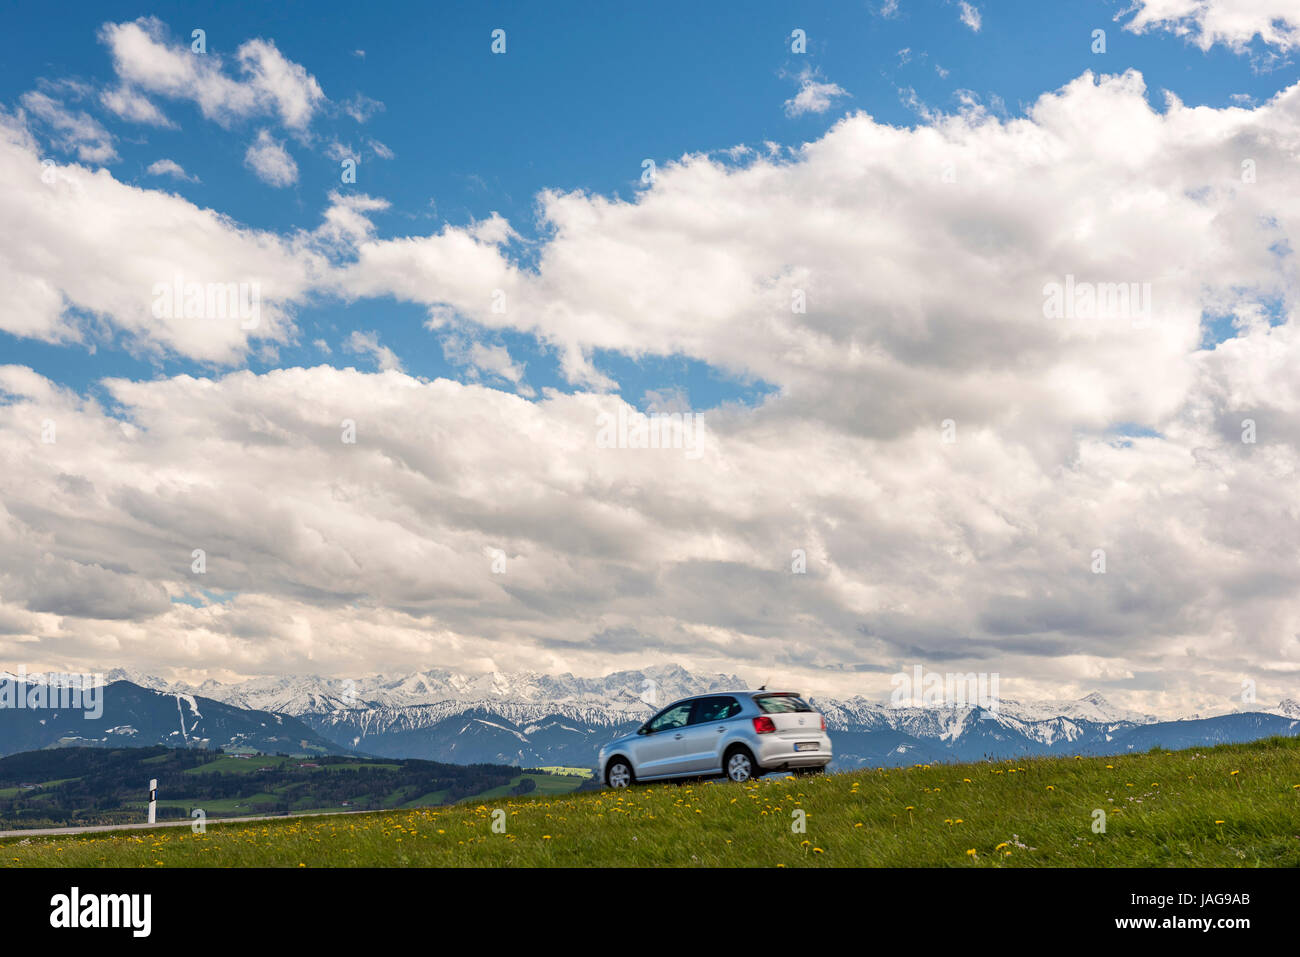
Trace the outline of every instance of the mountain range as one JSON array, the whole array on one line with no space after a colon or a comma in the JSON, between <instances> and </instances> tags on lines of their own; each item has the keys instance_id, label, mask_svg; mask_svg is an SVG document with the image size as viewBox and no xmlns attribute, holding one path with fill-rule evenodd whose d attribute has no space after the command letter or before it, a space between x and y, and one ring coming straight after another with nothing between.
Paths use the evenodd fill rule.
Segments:
<instances>
[{"instance_id":1,"label":"mountain range","mask_svg":"<svg viewBox=\"0 0 1300 957\"><path fill-rule=\"evenodd\" d=\"M50 747L135 747L161 745L172 747L254 751L274 753L348 754L349 750L320 736L305 722L288 714L251 710L186 693L165 692L120 679L105 683L98 708L58 707L0 707L0 757ZM11 676L0 674L0 682L21 692L39 682L39 676L26 676L27 682L15 685Z\"/></svg>"},{"instance_id":2,"label":"mountain range","mask_svg":"<svg viewBox=\"0 0 1300 957\"><path fill-rule=\"evenodd\" d=\"M268 677L227 684L209 680L195 687L119 670L107 673L104 718L95 722L0 709L0 754L60 744L154 744L414 758L457 763L501 763L522 766L592 766L601 743L636 728L660 706L683 696L747 687L736 675L694 673L672 665L591 678L526 672L467 675L441 668L412 674L343 679L310 676ZM811 699L828 721L839 767L882 766L1042 754L1100 754L1245 741L1276 735L1300 735L1300 702L1288 698L1272 708L1169 721L1114 706L1095 692L1075 700L1026 703L1002 700L995 711L979 707L889 707L861 697ZM26 675L27 682L41 682L41 675ZM0 672L0 683L16 677Z\"/></svg>"}]
</instances>

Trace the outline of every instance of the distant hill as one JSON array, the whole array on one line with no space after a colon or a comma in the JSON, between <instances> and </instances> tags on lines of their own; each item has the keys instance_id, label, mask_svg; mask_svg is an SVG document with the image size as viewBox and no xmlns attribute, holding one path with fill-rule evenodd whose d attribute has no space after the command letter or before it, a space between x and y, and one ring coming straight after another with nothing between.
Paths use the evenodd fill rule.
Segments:
<instances>
[{"instance_id":1,"label":"distant hill","mask_svg":"<svg viewBox=\"0 0 1300 957\"><path fill-rule=\"evenodd\" d=\"M418 760L386 761L334 756L307 758L270 755L235 756L196 749L151 748L61 748L22 753L0 759L0 830L38 827L141 822L146 819L148 781L158 779L158 821L189 819L192 808L201 808L209 818L330 810L373 810L443 805L474 796L509 796L537 791L554 794L577 789L583 778L527 772L508 766L443 764Z\"/></svg>"}]
</instances>

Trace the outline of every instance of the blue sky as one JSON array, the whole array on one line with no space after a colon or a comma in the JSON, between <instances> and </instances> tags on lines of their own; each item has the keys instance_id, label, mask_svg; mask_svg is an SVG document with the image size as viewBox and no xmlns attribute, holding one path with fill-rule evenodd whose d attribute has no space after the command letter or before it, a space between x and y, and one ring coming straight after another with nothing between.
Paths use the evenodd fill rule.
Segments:
<instances>
[{"instance_id":1,"label":"blue sky","mask_svg":"<svg viewBox=\"0 0 1300 957\"><path fill-rule=\"evenodd\" d=\"M668 2L648 8L576 3L565 18L536 3L449 4L293 5L156 4L150 10L181 44L195 27L205 29L208 53L229 57L246 39L271 37L287 59L304 65L335 105L361 95L382 104L364 124L333 107L315 124L313 144L288 143L301 175L289 189L259 182L242 160L257 120L238 121L225 129L204 119L193 102L162 101L173 130L124 123L103 109L86 108L118 136L113 174L128 184L169 189L252 228L285 232L316 227L332 190L363 192L392 202L373 217L381 236L421 235L502 214L520 235L511 252L524 265L536 254L535 198L541 190L579 190L628 199L640 192L643 159L665 165L684 154L774 143L793 148L819 137L847 111L863 110L884 124L914 126L920 109L954 112L968 93L1005 118L1086 71L1142 71L1154 106L1166 88L1190 105L1227 106L1234 95L1266 100L1281 77L1219 44L1204 52L1168 32L1129 33L1115 19L1123 4L1010 2L980 4L978 32L962 21L959 5L948 2L826 4L746 3L742 17L727 5ZM420 306L381 298L349 303L320 298L296 309L299 335L270 361L249 358L250 369L302 364L363 365L369 360L341 348L351 329L374 330L414 376L464 378L467 369L447 360ZM140 8L117 3L73 3L60 7L57 31L41 6L27 6L12 13L12 43L0 65L0 98L12 105L39 82L75 78L100 86L113 82L111 57L98 36L101 23L133 20ZM4 355L80 390L93 391L97 378L212 371L179 356L146 356L111 334L92 345L56 345L0 333ZM628 400L641 405L647 389L683 390L696 409L735 399L752 403L774 386L684 357L608 356L596 360ZM525 335L497 337L526 368L531 387L567 388L550 352ZM846 91L827 110L790 117L784 108L805 68ZM363 152L356 185L340 184L338 163L320 149L329 136ZM176 160L198 182L172 181L145 172L160 156ZM394 152L393 160L367 156L363 144L373 137ZM507 30L507 54L491 55L491 30ZM806 30L807 53L791 52L791 31ZM1092 30L1106 30L1106 53L1092 53ZM1211 344L1231 334L1221 319L1207 331ZM331 346L328 355L312 344L320 338Z\"/></svg>"},{"instance_id":2,"label":"blue sky","mask_svg":"<svg viewBox=\"0 0 1300 957\"><path fill-rule=\"evenodd\" d=\"M983 0L870 0L854 3L197 4L22 6L8 15L0 84L0 342L0 658L34 670L129 666L187 680L301 672L352 675L442 667L586 674L666 663L879 698L891 668L998 672L1009 698L1058 698L1097 690L1153 714L1232 707L1244 678L1273 700L1300 692L1299 516L1289 495L1300 475L1300 334L1299 17L1289 0L1085 0L1064 4ZM260 324L159 310L154 290L177 275L206 284L261 283ZM690 450L610 442L600 424L634 410L698 412ZM355 183L341 177L343 157L359 158Z\"/></svg>"}]
</instances>

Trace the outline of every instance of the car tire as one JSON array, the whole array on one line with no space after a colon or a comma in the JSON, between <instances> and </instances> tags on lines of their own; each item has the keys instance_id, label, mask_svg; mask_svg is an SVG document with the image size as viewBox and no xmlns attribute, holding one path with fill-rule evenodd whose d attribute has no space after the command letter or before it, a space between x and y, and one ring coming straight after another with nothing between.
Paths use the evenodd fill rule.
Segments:
<instances>
[{"instance_id":1,"label":"car tire","mask_svg":"<svg viewBox=\"0 0 1300 957\"><path fill-rule=\"evenodd\" d=\"M738 745L728 750L723 760L723 774L730 781L736 783L745 783L758 777L761 771L752 753L748 748Z\"/></svg>"},{"instance_id":2,"label":"car tire","mask_svg":"<svg viewBox=\"0 0 1300 957\"><path fill-rule=\"evenodd\" d=\"M605 782L608 787L619 789L630 787L635 781L635 775L629 762L621 757L611 760L606 769Z\"/></svg>"}]
</instances>

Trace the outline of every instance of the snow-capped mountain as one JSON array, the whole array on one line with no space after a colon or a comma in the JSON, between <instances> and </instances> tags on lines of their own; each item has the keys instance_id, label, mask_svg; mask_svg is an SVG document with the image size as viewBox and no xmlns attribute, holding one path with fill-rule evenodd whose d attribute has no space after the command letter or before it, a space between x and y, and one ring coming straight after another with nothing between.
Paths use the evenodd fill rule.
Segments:
<instances>
[{"instance_id":1,"label":"snow-capped mountain","mask_svg":"<svg viewBox=\"0 0 1300 957\"><path fill-rule=\"evenodd\" d=\"M346 753L347 749L319 735L304 721L290 716L243 709L195 695L148 688L122 679L91 686L103 689L90 698L48 697L54 675L0 675L0 756L52 747L138 747L162 744L173 748L246 749L269 752L332 754ZM15 704L20 694L24 705Z\"/></svg>"},{"instance_id":2,"label":"snow-capped mountain","mask_svg":"<svg viewBox=\"0 0 1300 957\"><path fill-rule=\"evenodd\" d=\"M531 672L496 672L474 676L445 669L344 679L313 676L262 677L235 683L172 684L156 677L112 670L103 681L124 681L186 700L209 699L240 710L293 716L335 747L378 756L420 758L461 763L487 762L523 765L591 765L603 741L634 729L661 706L685 696L747 687L736 675L692 673L674 664L592 678ZM1163 721L1147 713L1116 707L1098 692L1074 700L1029 702L1002 700L994 710L977 707L893 707L861 697L812 699L834 736L838 766L885 765L1035 754L1114 753L1172 742L1210 743L1300 732L1300 702L1287 698L1273 708ZM44 681L43 675L25 675L28 683Z\"/></svg>"},{"instance_id":3,"label":"snow-capped mountain","mask_svg":"<svg viewBox=\"0 0 1300 957\"><path fill-rule=\"evenodd\" d=\"M1268 709L1269 713L1292 719L1300 720L1300 702L1295 699L1288 698L1283 700L1274 708Z\"/></svg>"},{"instance_id":4,"label":"snow-capped mountain","mask_svg":"<svg viewBox=\"0 0 1300 957\"><path fill-rule=\"evenodd\" d=\"M1115 723L1148 724L1159 720L1155 715L1124 709L1111 704L1104 696L1096 691L1078 699L1067 701L1023 702L1002 699L998 709L999 713L1030 721L1037 721L1060 717L1102 724Z\"/></svg>"},{"instance_id":5,"label":"snow-capped mountain","mask_svg":"<svg viewBox=\"0 0 1300 957\"><path fill-rule=\"evenodd\" d=\"M197 694L239 707L301 716L364 711L366 726L412 727L439 721L451 714L487 710L524 722L550 715L567 716L599 726L645 718L661 705L685 696L746 687L748 683L734 674L694 674L674 664L592 678L531 672L496 672L474 675L441 669L406 674L335 678L312 676L273 676L226 684L209 680L197 686L169 683L160 678L114 670L105 680L125 680L157 690ZM997 722L1045 743L1074 737L1079 725L1132 726L1158 723L1158 716L1116 706L1095 691L1077 699L1028 702L1004 699L993 709L983 710L979 720ZM922 738L952 741L963 734L980 708L893 707L859 696L848 698L814 698L833 729L889 729ZM1300 720L1300 702L1287 698L1274 707L1253 710ZM1193 714L1183 721L1252 711L1227 708L1209 715Z\"/></svg>"},{"instance_id":6,"label":"snow-capped mountain","mask_svg":"<svg viewBox=\"0 0 1300 957\"><path fill-rule=\"evenodd\" d=\"M97 687L111 684L118 681L127 681L141 688L172 693L189 691L188 687L172 683L158 677L118 668L102 673L34 672L0 670L0 682L15 682L29 684L46 684L52 681L59 685L74 687Z\"/></svg>"},{"instance_id":7,"label":"snow-capped mountain","mask_svg":"<svg viewBox=\"0 0 1300 957\"><path fill-rule=\"evenodd\" d=\"M553 707L601 708L617 714L645 712L656 701L665 703L684 696L745 687L745 682L732 674L695 675L674 664L642 670L617 672L601 678L583 678L568 674L553 676L535 672L496 672L480 675L467 675L440 668L407 675L378 675L348 679L303 676L258 678L230 685L207 681L192 691L238 706L298 715L360 708L397 709L457 702L467 706L487 702L505 702Z\"/></svg>"}]
</instances>

